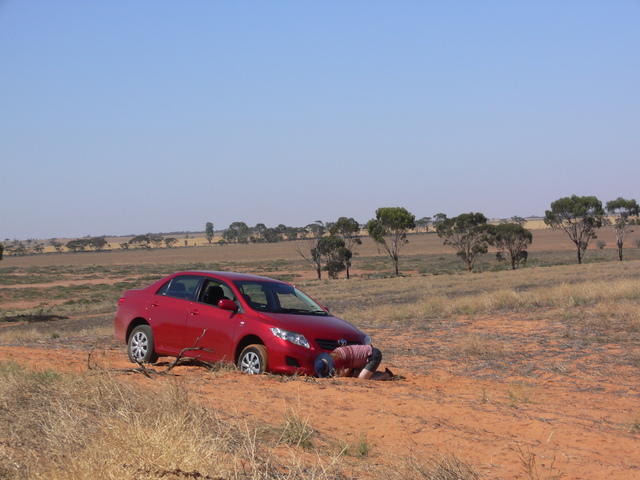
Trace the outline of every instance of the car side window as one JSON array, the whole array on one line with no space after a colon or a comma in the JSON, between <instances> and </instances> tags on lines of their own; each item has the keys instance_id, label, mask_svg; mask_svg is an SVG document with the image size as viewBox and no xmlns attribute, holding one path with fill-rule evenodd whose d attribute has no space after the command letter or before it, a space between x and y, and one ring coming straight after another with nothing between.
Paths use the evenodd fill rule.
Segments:
<instances>
[{"instance_id":1,"label":"car side window","mask_svg":"<svg viewBox=\"0 0 640 480\"><path fill-rule=\"evenodd\" d=\"M200 294L199 302L217 306L220 299L236 300L230 288L225 284L215 280L206 279Z\"/></svg>"},{"instance_id":2,"label":"car side window","mask_svg":"<svg viewBox=\"0 0 640 480\"><path fill-rule=\"evenodd\" d=\"M201 278L197 277L191 276L177 276L167 282L160 288L156 294L170 297L188 299L193 299L195 293Z\"/></svg>"}]
</instances>

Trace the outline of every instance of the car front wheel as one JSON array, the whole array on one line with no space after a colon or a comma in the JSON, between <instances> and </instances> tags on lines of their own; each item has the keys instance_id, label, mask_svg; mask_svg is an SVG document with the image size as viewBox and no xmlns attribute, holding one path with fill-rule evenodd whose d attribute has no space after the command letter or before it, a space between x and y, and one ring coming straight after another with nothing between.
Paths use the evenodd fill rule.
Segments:
<instances>
[{"instance_id":1,"label":"car front wheel","mask_svg":"<svg viewBox=\"0 0 640 480\"><path fill-rule=\"evenodd\" d=\"M250 374L261 374L265 372L268 362L267 349L262 345L256 345L248 345L242 352L238 361L238 366L242 372Z\"/></svg>"},{"instance_id":2,"label":"car front wheel","mask_svg":"<svg viewBox=\"0 0 640 480\"><path fill-rule=\"evenodd\" d=\"M128 354L129 358L132 363L154 363L158 358L154 350L154 342L152 330L149 325L140 325L133 330L129 338L128 345Z\"/></svg>"}]
</instances>

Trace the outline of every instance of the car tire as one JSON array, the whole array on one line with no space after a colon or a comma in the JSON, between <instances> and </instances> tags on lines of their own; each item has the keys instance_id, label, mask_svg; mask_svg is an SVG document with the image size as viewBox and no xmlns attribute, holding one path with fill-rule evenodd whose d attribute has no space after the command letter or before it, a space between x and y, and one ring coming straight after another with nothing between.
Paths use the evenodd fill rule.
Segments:
<instances>
[{"instance_id":1,"label":"car tire","mask_svg":"<svg viewBox=\"0 0 640 480\"><path fill-rule=\"evenodd\" d=\"M254 374L261 374L266 371L268 364L268 357L266 348L263 345L255 344L254 345L250 345L243 349L238 361L238 367L243 373Z\"/></svg>"},{"instance_id":2,"label":"car tire","mask_svg":"<svg viewBox=\"0 0 640 480\"><path fill-rule=\"evenodd\" d=\"M129 358L132 363L152 363L156 361L158 357L154 350L154 340L152 330L149 325L140 325L134 329L129 337L127 351Z\"/></svg>"}]
</instances>

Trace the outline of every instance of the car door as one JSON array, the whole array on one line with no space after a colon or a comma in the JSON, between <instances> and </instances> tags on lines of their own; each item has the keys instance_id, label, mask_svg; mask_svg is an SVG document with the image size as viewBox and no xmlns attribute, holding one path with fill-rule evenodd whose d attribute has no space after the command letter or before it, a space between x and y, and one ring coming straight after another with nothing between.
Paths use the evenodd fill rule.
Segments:
<instances>
[{"instance_id":1,"label":"car door","mask_svg":"<svg viewBox=\"0 0 640 480\"><path fill-rule=\"evenodd\" d=\"M155 348L159 353L176 355L188 345L185 340L187 320L196 296L201 278L193 275L183 275L174 277L165 283L151 299L148 310L150 321L154 336Z\"/></svg>"},{"instance_id":2,"label":"car door","mask_svg":"<svg viewBox=\"0 0 640 480\"><path fill-rule=\"evenodd\" d=\"M219 300L224 299L236 301L234 294L228 286L219 280L208 278L203 283L198 300L191 305L187 319L185 343L189 347L203 347L212 352L198 351L189 352L189 356L201 355L203 359L215 360L234 361L233 346L234 333L238 322L243 314L217 307Z\"/></svg>"}]
</instances>

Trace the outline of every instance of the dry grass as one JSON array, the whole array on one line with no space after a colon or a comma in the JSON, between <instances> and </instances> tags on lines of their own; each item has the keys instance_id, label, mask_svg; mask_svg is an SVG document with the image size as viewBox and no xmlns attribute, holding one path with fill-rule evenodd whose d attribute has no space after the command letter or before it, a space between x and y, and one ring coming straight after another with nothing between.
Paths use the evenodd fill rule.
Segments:
<instances>
[{"instance_id":1,"label":"dry grass","mask_svg":"<svg viewBox=\"0 0 640 480\"><path fill-rule=\"evenodd\" d=\"M265 429L234 418L222 418L218 413L197 405L177 381L169 380L156 388L137 386L104 372L97 375L70 375L49 371L39 372L27 371L12 363L0 365L0 477L10 479L42 478L53 479L190 478L259 479L292 478L343 478L338 463L320 461L302 462L299 455L279 456L272 450L280 443L295 444L292 453L300 446L310 448L310 425L293 414L289 414L280 435L267 435Z\"/></svg>"},{"instance_id":2,"label":"dry grass","mask_svg":"<svg viewBox=\"0 0 640 480\"><path fill-rule=\"evenodd\" d=\"M0 343L7 344L25 344L44 339L57 339L61 342L76 338L87 338L91 339L113 337L113 313L103 315L80 315L76 317L70 318L64 316L52 318L46 315L42 316L19 318L15 321L0 323L7 328L0 328Z\"/></svg>"},{"instance_id":3,"label":"dry grass","mask_svg":"<svg viewBox=\"0 0 640 480\"><path fill-rule=\"evenodd\" d=\"M370 447L365 435L360 435L356 444L343 447L336 453L334 446L339 443L331 439L317 439L313 427L295 411L288 411L280 428L252 424L245 420L226 416L198 405L176 379L168 379L155 386L140 386L104 371L80 375L64 374L51 371L28 371L14 363L1 363L0 371L0 479L111 479L134 478L138 480L200 478L227 480L254 479L327 479L338 480L366 476L373 479L404 478L421 478L439 480L480 478L469 464L454 457L440 456L423 465L409 456L389 466L378 465L373 469L366 460ZM396 476L402 470L404 477ZM345 461L347 453L351 461Z\"/></svg>"},{"instance_id":4,"label":"dry grass","mask_svg":"<svg viewBox=\"0 0 640 480\"><path fill-rule=\"evenodd\" d=\"M511 349L506 345L504 341L489 334L479 333L469 333L455 343L452 349L456 354L472 355L488 359L502 358L512 354Z\"/></svg>"},{"instance_id":5,"label":"dry grass","mask_svg":"<svg viewBox=\"0 0 640 480\"><path fill-rule=\"evenodd\" d=\"M558 318L569 319L587 326L596 326L596 320L582 317L581 307L594 308L593 315L601 323L601 327L609 326L635 332L640 328L640 318L637 307L640 300L640 289L639 274L627 275L618 264L607 264L592 268L585 266L569 266L511 272L489 273L478 275L456 275L444 277L419 277L349 282L349 288L336 289L336 282L331 283L306 285L307 290L317 297L328 298L327 304L336 303L341 307L338 313L355 324L379 326L399 322L410 322L415 325L435 319L444 319L464 315L481 315L509 312L530 312L549 314L548 309L553 309Z\"/></svg>"},{"instance_id":6,"label":"dry grass","mask_svg":"<svg viewBox=\"0 0 640 480\"><path fill-rule=\"evenodd\" d=\"M367 462L372 447L363 434L352 444L318 436L308 419L291 410L277 426L256 425L198 406L176 379L165 379L158 387L138 386L110 374L79 375L27 371L14 364L1 364L0 369L0 478L16 479L171 478L275 479L420 478L439 480L483 478L465 461L449 455L436 456L425 465L408 456L385 466ZM595 341L637 345L640 334L640 260L530 268L514 271L486 271L480 274L420 275L396 278L376 278L364 275L349 280L327 281L307 280L297 282L312 296L330 307L333 312L365 329L372 327L396 331L399 325L418 332L439 321L450 326L461 319L496 314L525 313L530 317L553 319L567 325L568 334ZM0 299L0 303L34 299L42 305L28 309L4 309L3 314L69 315L68 330L61 330L57 321L0 329L1 343L14 343L112 335L111 319L118 297L123 289L134 287L186 266L180 252L145 252L142 260L131 252L61 256L70 259L118 258L131 264L106 264L102 266L48 267L29 266L13 267ZM260 255L271 259L266 245L195 248L204 253L201 268L232 267L262 273L276 270L288 276L287 263L258 260ZM490 361L508 360L515 352L508 338L490 332L474 333L454 337L450 352ZM513 407L530 402L531 390L516 385L505 392ZM521 455L529 478L557 478L555 472L538 472L529 452ZM571 367L559 360L543 366L548 372L570 374ZM640 366L640 355L635 347L618 361ZM41 284L76 281L63 291ZM233 256L256 247L244 263ZM213 256L225 251L226 261L213 265ZM98 275L105 283L85 283L86 278ZM637 434L639 422L635 416L629 429ZM36 289L25 280L38 275ZM48 302L55 294L62 303ZM488 401L484 391L480 403Z\"/></svg>"},{"instance_id":7,"label":"dry grass","mask_svg":"<svg viewBox=\"0 0 640 480\"><path fill-rule=\"evenodd\" d=\"M434 456L425 463L418 462L412 455L408 455L400 464L398 468L395 472L389 474L389 479L412 479L435 480L478 480L488 478L478 472L474 467L464 460L454 455L441 453Z\"/></svg>"},{"instance_id":8,"label":"dry grass","mask_svg":"<svg viewBox=\"0 0 640 480\"><path fill-rule=\"evenodd\" d=\"M312 440L315 434L315 431L309 422L309 418L304 418L297 412L289 408L285 413L284 418L284 422L281 429L280 441L285 444L308 449L312 447Z\"/></svg>"}]
</instances>

